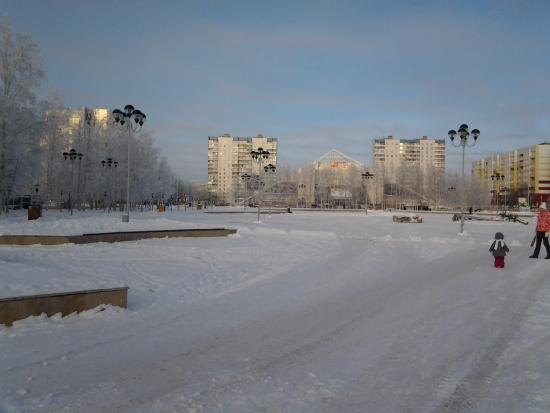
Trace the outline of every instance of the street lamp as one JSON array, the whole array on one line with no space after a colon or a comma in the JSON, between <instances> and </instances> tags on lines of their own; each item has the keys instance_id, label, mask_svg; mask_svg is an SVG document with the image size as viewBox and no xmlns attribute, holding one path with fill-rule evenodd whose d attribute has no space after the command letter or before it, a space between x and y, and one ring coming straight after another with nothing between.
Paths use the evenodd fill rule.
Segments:
<instances>
[{"instance_id":1,"label":"street lamp","mask_svg":"<svg viewBox=\"0 0 550 413\"><path fill-rule=\"evenodd\" d=\"M246 204L248 201L248 183L252 177L250 174L246 173L245 173L241 175L241 179L243 180L245 189L245 197L243 203L244 209L246 212Z\"/></svg>"},{"instance_id":2,"label":"street lamp","mask_svg":"<svg viewBox=\"0 0 550 413\"><path fill-rule=\"evenodd\" d=\"M74 167L74 163L77 159L79 162L82 160L83 154L78 152L74 149L70 149L69 151L64 151L62 154L65 160L69 160L71 165L70 180L70 185L68 197L70 212L71 215L73 215L72 200L71 195L73 184ZM77 196L78 198L78 193Z\"/></svg>"},{"instance_id":3,"label":"street lamp","mask_svg":"<svg viewBox=\"0 0 550 413\"><path fill-rule=\"evenodd\" d=\"M302 183L298 185L299 192L303 193L302 194L302 207L305 207L305 197L303 196L305 191L306 185ZM300 201L297 201L297 205L298 207L298 202ZM299 199L299 195L298 193L298 197Z\"/></svg>"},{"instance_id":4,"label":"street lamp","mask_svg":"<svg viewBox=\"0 0 550 413\"><path fill-rule=\"evenodd\" d=\"M367 181L374 178L374 174L373 174L368 171L366 172L361 174L362 178L363 181ZM365 186L365 215L367 215L368 207L368 188L369 187Z\"/></svg>"},{"instance_id":5,"label":"street lamp","mask_svg":"<svg viewBox=\"0 0 550 413\"><path fill-rule=\"evenodd\" d=\"M503 209L505 212L508 206L508 194L510 193L510 189L507 187L505 187L501 190L504 195L504 205Z\"/></svg>"},{"instance_id":6,"label":"street lamp","mask_svg":"<svg viewBox=\"0 0 550 413\"><path fill-rule=\"evenodd\" d=\"M258 206L258 212L257 219L260 223L261 205L261 183L260 176L263 162L267 162L270 156L270 151L264 150L261 146L256 150L250 151L250 155L253 161L258 163L258 202L257 200Z\"/></svg>"},{"instance_id":7,"label":"street lamp","mask_svg":"<svg viewBox=\"0 0 550 413\"><path fill-rule=\"evenodd\" d=\"M122 216L122 222L129 222L130 198L130 144L132 133L136 133L140 131L146 118L145 114L131 105L126 105L123 110L115 109L112 113L114 117L115 125L121 129L126 128L128 133L127 156L127 195L125 212Z\"/></svg>"},{"instance_id":8,"label":"street lamp","mask_svg":"<svg viewBox=\"0 0 550 413\"><path fill-rule=\"evenodd\" d=\"M499 197L501 189L500 188L500 182L505 180L505 175L503 175L497 172L494 172L492 176L491 174L491 179L494 183L496 180L497 186L497 187L496 191L493 184L493 192L496 196L496 207L498 213L499 205Z\"/></svg>"},{"instance_id":9,"label":"street lamp","mask_svg":"<svg viewBox=\"0 0 550 413\"><path fill-rule=\"evenodd\" d=\"M276 166L271 163L265 166L264 167L264 172L268 177L269 175L269 190L270 196L269 211L270 216L271 214L271 209L273 201L273 178L275 174L276 168Z\"/></svg>"},{"instance_id":10,"label":"street lamp","mask_svg":"<svg viewBox=\"0 0 550 413\"><path fill-rule=\"evenodd\" d=\"M114 169L118 167L118 161L113 160L113 159L109 157L104 160L101 161L102 168L108 167L107 168L110 174L110 171L114 171ZM109 213L111 208L112 202L111 189L110 191L111 185L111 184L109 180L107 180L108 184L106 184L106 190L104 198L104 211L105 209L106 200L107 196L107 192L109 195Z\"/></svg>"},{"instance_id":11,"label":"street lamp","mask_svg":"<svg viewBox=\"0 0 550 413\"><path fill-rule=\"evenodd\" d=\"M473 139L473 143L469 145L468 141L470 134L467 124L461 124L458 130L458 134L461 142L454 143L454 140L457 134L456 130L449 130L448 135L451 141L451 144L456 147L462 147L462 198L460 208L461 215L460 226L460 233L463 234L464 220L464 206L463 204L465 200L465 150L466 146L471 147L475 146L479 137L480 133L479 129L473 129L471 132L471 136Z\"/></svg>"}]
</instances>

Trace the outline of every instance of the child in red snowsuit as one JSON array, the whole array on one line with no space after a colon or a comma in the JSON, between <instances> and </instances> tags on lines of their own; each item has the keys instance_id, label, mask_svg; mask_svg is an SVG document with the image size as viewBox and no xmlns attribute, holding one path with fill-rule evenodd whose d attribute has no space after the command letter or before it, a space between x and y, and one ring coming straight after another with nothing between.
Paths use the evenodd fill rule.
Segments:
<instances>
[{"instance_id":1,"label":"child in red snowsuit","mask_svg":"<svg viewBox=\"0 0 550 413\"><path fill-rule=\"evenodd\" d=\"M495 233L495 239L492 244L489 251L493 253L494 259L494 268L504 268L505 264L504 262L504 258L509 249L504 241L504 235L500 232Z\"/></svg>"}]
</instances>

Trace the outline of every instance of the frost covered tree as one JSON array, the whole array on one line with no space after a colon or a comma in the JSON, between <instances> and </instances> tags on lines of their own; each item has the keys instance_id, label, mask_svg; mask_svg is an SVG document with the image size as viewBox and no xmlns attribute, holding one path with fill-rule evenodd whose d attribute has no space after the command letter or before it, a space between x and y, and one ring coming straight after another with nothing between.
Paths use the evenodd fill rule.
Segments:
<instances>
[{"instance_id":1,"label":"frost covered tree","mask_svg":"<svg viewBox=\"0 0 550 413\"><path fill-rule=\"evenodd\" d=\"M86 108L68 110L58 96L49 96L47 100L37 103L36 92L45 76L41 57L38 48L28 35L15 33L7 18L0 21L0 207L7 208L7 201L14 196L33 193L34 184L38 184L43 201L66 201L69 191L78 206L93 206L109 200L120 204L125 198L128 136L125 132L114 128L110 119L96 120L94 110ZM152 135L147 132L131 136L131 193L133 202L142 202L150 199L152 193L162 193L168 198L175 193L174 177L165 159L161 157ZM65 160L62 153L73 148L85 155L70 168L70 161ZM103 168L100 161L111 158L117 161L118 168Z\"/></svg>"},{"instance_id":2,"label":"frost covered tree","mask_svg":"<svg viewBox=\"0 0 550 413\"><path fill-rule=\"evenodd\" d=\"M10 22L5 18L0 21L0 204L4 207L9 196L13 194L14 188L23 182L33 178L36 173L37 165L33 163L40 149L39 140L39 133L41 127L35 93L44 77L43 64L38 48L28 35L13 32Z\"/></svg>"}]
</instances>

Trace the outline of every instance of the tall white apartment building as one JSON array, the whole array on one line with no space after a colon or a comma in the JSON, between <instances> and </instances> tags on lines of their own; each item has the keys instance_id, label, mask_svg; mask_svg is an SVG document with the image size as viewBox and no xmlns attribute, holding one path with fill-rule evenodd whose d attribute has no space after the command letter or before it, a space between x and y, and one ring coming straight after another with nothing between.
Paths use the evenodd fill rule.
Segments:
<instances>
[{"instance_id":1,"label":"tall white apartment building","mask_svg":"<svg viewBox=\"0 0 550 413\"><path fill-rule=\"evenodd\" d=\"M236 198L236 194L242 189L244 184L241 178L242 173L247 173L257 176L260 174L260 165L252 159L250 152L259 148L269 151L270 153L266 163L276 165L277 161L278 138L267 138L260 134L253 137L233 137L229 134L225 134L221 136L208 138L208 190L211 194L216 196L219 202L224 202L233 203Z\"/></svg>"},{"instance_id":2,"label":"tall white apartment building","mask_svg":"<svg viewBox=\"0 0 550 413\"><path fill-rule=\"evenodd\" d=\"M373 139L373 157L374 173L379 176L377 187L378 195L383 196L386 192L385 186L390 185L398 186L409 189L411 194L415 191L426 194L436 186L441 184L445 173L445 139L430 139L425 136L418 139L399 139L390 136L380 139Z\"/></svg>"}]
</instances>

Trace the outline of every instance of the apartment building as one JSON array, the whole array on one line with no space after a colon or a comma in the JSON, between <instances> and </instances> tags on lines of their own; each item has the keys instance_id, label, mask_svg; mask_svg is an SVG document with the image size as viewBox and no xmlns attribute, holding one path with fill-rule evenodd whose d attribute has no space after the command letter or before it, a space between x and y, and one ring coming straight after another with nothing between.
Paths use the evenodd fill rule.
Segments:
<instances>
[{"instance_id":1,"label":"apartment building","mask_svg":"<svg viewBox=\"0 0 550 413\"><path fill-rule=\"evenodd\" d=\"M242 173L248 173L255 176L261 175L261 168L267 163L277 165L278 138L267 138L260 134L253 137L234 137L229 134L225 134L221 136L208 138L208 190L211 194L216 196L219 202L234 203L239 192L243 190L244 184L241 178ZM249 152L262 148L270 153L269 157L264 163L260 164L252 159Z\"/></svg>"},{"instance_id":2,"label":"apartment building","mask_svg":"<svg viewBox=\"0 0 550 413\"><path fill-rule=\"evenodd\" d=\"M495 154L472 163L472 177L477 178L482 190L493 193L493 203L498 203L497 197L501 197L505 190L513 203L519 197L525 198L530 205L537 205L542 201L547 201L550 193L550 143L543 143L499 154ZM500 179L494 179L497 175Z\"/></svg>"},{"instance_id":3,"label":"apartment building","mask_svg":"<svg viewBox=\"0 0 550 413\"><path fill-rule=\"evenodd\" d=\"M428 192L433 192L443 181L445 170L445 139L429 139L426 135L418 139L399 139L389 136L385 138L373 140L373 157L374 173L384 179L377 179L377 196L382 197L390 191L394 191L394 187L398 187L407 191L410 198L419 197L425 200L434 198Z\"/></svg>"},{"instance_id":4,"label":"apartment building","mask_svg":"<svg viewBox=\"0 0 550 413\"><path fill-rule=\"evenodd\" d=\"M47 116L55 116L64 121L60 129L63 134L71 136L78 134L83 125L92 123L97 127L106 127L109 121L111 111L106 108L91 108L83 107L78 109L69 109L55 110L48 112Z\"/></svg>"}]
</instances>

